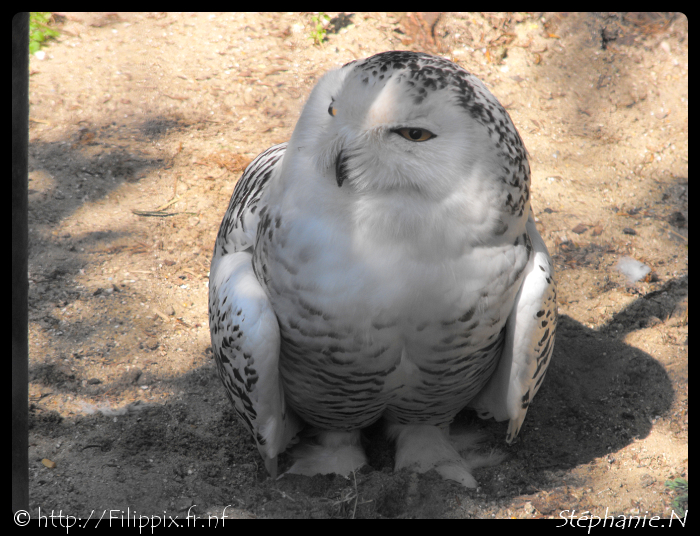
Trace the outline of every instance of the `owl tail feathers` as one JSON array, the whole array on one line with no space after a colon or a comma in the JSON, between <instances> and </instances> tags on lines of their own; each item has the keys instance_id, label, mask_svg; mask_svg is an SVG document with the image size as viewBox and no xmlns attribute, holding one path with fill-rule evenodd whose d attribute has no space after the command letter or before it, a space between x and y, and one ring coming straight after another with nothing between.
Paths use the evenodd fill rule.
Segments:
<instances>
[{"instance_id":1,"label":"owl tail feathers","mask_svg":"<svg viewBox=\"0 0 700 536\"><path fill-rule=\"evenodd\" d=\"M423 474L433 468L445 479L456 481L469 488L475 488L479 485L472 475L473 470L480 467L496 465L505 459L505 455L497 453L482 455L471 452L463 458L457 450L466 450L474 448L483 440L483 435L477 432L462 432L452 437L448 436L448 430L428 425L406 425L390 424L387 431L389 438L396 441L395 472L406 467Z\"/></svg>"},{"instance_id":2,"label":"owl tail feathers","mask_svg":"<svg viewBox=\"0 0 700 536\"><path fill-rule=\"evenodd\" d=\"M263 460L268 473L273 479L277 479L277 455L283 452L290 446L298 442L297 435L305 425L294 412L288 410L287 413L280 418L270 418L267 423L261 426L259 430L258 449Z\"/></svg>"},{"instance_id":3,"label":"owl tail feathers","mask_svg":"<svg viewBox=\"0 0 700 536\"><path fill-rule=\"evenodd\" d=\"M311 444L308 440L295 447L291 454L296 460L287 473L311 476L318 474L327 474L334 473L346 476L355 471L367 463L366 457L360 443L360 430L348 432L321 431L316 433L314 438L315 442Z\"/></svg>"}]
</instances>

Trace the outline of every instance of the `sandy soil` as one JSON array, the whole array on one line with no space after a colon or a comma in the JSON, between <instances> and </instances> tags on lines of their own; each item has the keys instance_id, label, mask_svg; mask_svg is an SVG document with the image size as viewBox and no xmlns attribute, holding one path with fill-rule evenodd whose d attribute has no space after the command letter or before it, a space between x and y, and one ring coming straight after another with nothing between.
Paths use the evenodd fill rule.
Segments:
<instances>
[{"instance_id":1,"label":"sandy soil","mask_svg":"<svg viewBox=\"0 0 700 536\"><path fill-rule=\"evenodd\" d=\"M652 14L405 14L332 14L326 41L319 46L311 41L311 14L73 13L59 17L60 38L31 60L29 324L30 372L30 513L101 517L142 515L260 517L556 517L583 513L669 517L679 492L664 485L668 479L688 478L688 23L684 15ZM235 183L245 165L263 149L289 138L306 96L325 70L392 48L441 53L480 77L509 111L531 154L533 205L557 270L561 321L551 368L514 447L504 445L506 423L482 422L466 411L460 418L489 432L490 446L508 452L507 462L477 472L478 490L467 490L434 474L392 473L393 452L376 427L368 431L370 465L349 479L335 476L267 478L253 443L235 417L214 370L207 321L208 266L217 230ZM626 255L653 269L645 280L630 284L615 266Z\"/></svg>"}]
</instances>

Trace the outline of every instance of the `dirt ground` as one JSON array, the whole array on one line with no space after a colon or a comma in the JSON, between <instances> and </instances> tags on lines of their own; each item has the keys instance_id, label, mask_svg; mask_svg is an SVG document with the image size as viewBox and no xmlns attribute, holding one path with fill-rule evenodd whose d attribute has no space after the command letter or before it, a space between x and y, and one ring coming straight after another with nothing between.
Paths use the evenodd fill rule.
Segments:
<instances>
[{"instance_id":1,"label":"dirt ground","mask_svg":"<svg viewBox=\"0 0 700 536\"><path fill-rule=\"evenodd\" d=\"M30 62L29 233L30 514L112 517L196 515L205 524L208 514L232 517L400 517L497 518L556 517L584 514L670 517L673 505L687 509L687 496L665 485L667 480L688 477L688 23L685 15L617 13L579 14L331 14L326 40L320 46L311 41L312 14L66 13L57 18L61 36ZM489 446L508 453L506 462L475 472L481 487L469 491L432 473L392 472L393 452L377 425L367 431L370 465L348 479L338 476L267 478L252 439L237 421L217 377L210 346L207 311L208 270L215 237L235 183L246 164L265 148L288 139L307 95L323 73L349 61L396 48L442 54L481 78L509 111L531 154L533 206L558 274L560 323L552 364L514 447L505 446L506 423L480 421L467 411L459 418L489 433ZM643 281L630 282L615 268L622 257L633 257L653 270Z\"/></svg>"}]
</instances>

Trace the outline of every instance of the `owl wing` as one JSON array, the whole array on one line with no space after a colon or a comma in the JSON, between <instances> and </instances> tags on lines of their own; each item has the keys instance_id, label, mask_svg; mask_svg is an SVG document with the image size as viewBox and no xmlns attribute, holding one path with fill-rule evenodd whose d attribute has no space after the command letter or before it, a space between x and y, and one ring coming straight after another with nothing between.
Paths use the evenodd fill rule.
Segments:
<instances>
[{"instance_id":1,"label":"owl wing","mask_svg":"<svg viewBox=\"0 0 700 536\"><path fill-rule=\"evenodd\" d=\"M248 166L236 185L227 210L222 221L218 234L215 249L214 258L235 251L241 251L254 246L260 217L259 204L266 185L273 176L280 171L282 160L288 144L282 143L269 148L256 157Z\"/></svg>"},{"instance_id":2,"label":"owl wing","mask_svg":"<svg viewBox=\"0 0 700 536\"><path fill-rule=\"evenodd\" d=\"M530 214L526 227L532 246L532 254L525 271L524 278L506 325L506 336L504 349L496 371L484 388L470 405L477 410L481 418L493 417L499 421L510 419L506 440L509 444L517 437L531 401L542 384L553 349L557 319L556 286L553 275L553 266L545 244L535 226L534 219Z\"/></svg>"},{"instance_id":3,"label":"owl wing","mask_svg":"<svg viewBox=\"0 0 700 536\"><path fill-rule=\"evenodd\" d=\"M218 235L210 272L209 291L209 319L212 347L219 375L237 414L252 434L269 473L274 477L277 471L277 455L285 449L300 428L298 418L286 411L284 395L279 375L280 334L277 319L266 294L256 277L252 264L252 253L259 217L258 211L264 186L279 169L286 144L270 148L257 157L246 170L236 187Z\"/></svg>"}]
</instances>

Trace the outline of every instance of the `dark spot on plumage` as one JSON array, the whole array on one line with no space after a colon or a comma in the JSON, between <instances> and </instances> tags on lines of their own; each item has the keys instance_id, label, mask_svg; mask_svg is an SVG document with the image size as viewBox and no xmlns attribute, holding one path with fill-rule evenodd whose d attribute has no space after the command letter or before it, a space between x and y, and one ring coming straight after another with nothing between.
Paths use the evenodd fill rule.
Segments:
<instances>
[{"instance_id":1,"label":"dark spot on plumage","mask_svg":"<svg viewBox=\"0 0 700 536\"><path fill-rule=\"evenodd\" d=\"M369 80L369 78L367 77L361 80L363 84L367 84Z\"/></svg>"},{"instance_id":2,"label":"dark spot on plumage","mask_svg":"<svg viewBox=\"0 0 700 536\"><path fill-rule=\"evenodd\" d=\"M495 348L496 346L501 344L502 342L503 337L500 337L502 336L505 330L505 326L499 333L499 337L490 344L482 349L481 352L486 352Z\"/></svg>"},{"instance_id":3,"label":"dark spot on plumage","mask_svg":"<svg viewBox=\"0 0 700 536\"><path fill-rule=\"evenodd\" d=\"M247 378L246 386L248 391L250 391L250 387L255 384L258 380L258 376L256 370L251 367L247 366L243 368Z\"/></svg>"},{"instance_id":4,"label":"dark spot on plumage","mask_svg":"<svg viewBox=\"0 0 700 536\"><path fill-rule=\"evenodd\" d=\"M459 316L458 321L463 323L468 321L472 319L475 313L476 310L475 306L467 311L460 317Z\"/></svg>"},{"instance_id":5,"label":"dark spot on plumage","mask_svg":"<svg viewBox=\"0 0 700 536\"><path fill-rule=\"evenodd\" d=\"M339 187L342 187L343 182L347 179L347 175L348 171L347 166L347 162L349 157L344 155L342 151L338 155L336 161L336 181Z\"/></svg>"},{"instance_id":6,"label":"dark spot on plumage","mask_svg":"<svg viewBox=\"0 0 700 536\"><path fill-rule=\"evenodd\" d=\"M536 370L531 379L538 378L535 385L535 389L543 379L546 372L546 367L548 362L549 352L549 341L547 347L543 350L541 354L543 357L542 361L538 360L538 365ZM544 371L538 379L539 374L542 369Z\"/></svg>"},{"instance_id":7,"label":"dark spot on plumage","mask_svg":"<svg viewBox=\"0 0 700 536\"><path fill-rule=\"evenodd\" d=\"M245 382L244 381L238 370L234 367L232 367L232 371L234 376L239 383L243 384Z\"/></svg>"},{"instance_id":8,"label":"dark spot on plumage","mask_svg":"<svg viewBox=\"0 0 700 536\"><path fill-rule=\"evenodd\" d=\"M529 407L530 401L530 389L528 389L526 393L522 396L521 401L521 405L522 409L526 409Z\"/></svg>"},{"instance_id":9,"label":"dark spot on plumage","mask_svg":"<svg viewBox=\"0 0 700 536\"><path fill-rule=\"evenodd\" d=\"M301 307L312 315L315 316L322 316L322 312L312 306L307 302L299 298L298 302Z\"/></svg>"},{"instance_id":10,"label":"dark spot on plumage","mask_svg":"<svg viewBox=\"0 0 700 536\"><path fill-rule=\"evenodd\" d=\"M467 106L467 111L471 114L472 118L477 120L481 120L484 113L484 108L481 104L472 102Z\"/></svg>"},{"instance_id":11,"label":"dark spot on plumage","mask_svg":"<svg viewBox=\"0 0 700 536\"><path fill-rule=\"evenodd\" d=\"M301 345L294 341L294 340L287 337L282 337L284 345L285 345L286 349L286 351L290 351L288 347L291 347L295 349L302 349Z\"/></svg>"},{"instance_id":12,"label":"dark spot on plumage","mask_svg":"<svg viewBox=\"0 0 700 536\"><path fill-rule=\"evenodd\" d=\"M537 380L535 384L534 389L538 389L543 380L546 375L546 369L545 371Z\"/></svg>"}]
</instances>

